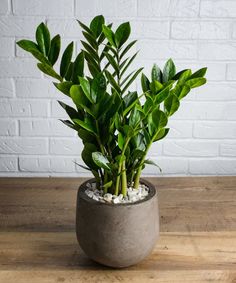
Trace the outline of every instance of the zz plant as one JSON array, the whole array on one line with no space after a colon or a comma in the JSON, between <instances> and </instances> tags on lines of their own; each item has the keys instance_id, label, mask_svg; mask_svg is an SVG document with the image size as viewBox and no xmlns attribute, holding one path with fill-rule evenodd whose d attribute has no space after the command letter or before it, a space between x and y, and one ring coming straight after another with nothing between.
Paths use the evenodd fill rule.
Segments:
<instances>
[{"instance_id":1,"label":"zz plant","mask_svg":"<svg viewBox=\"0 0 236 283\"><path fill-rule=\"evenodd\" d=\"M192 88L198 87L206 83L205 75L207 68L203 68L193 73L189 68L176 73L176 69L172 59L168 59L162 71L155 63L149 78L142 73L141 78L142 94L128 90L131 85L142 71L143 67L128 72L131 64L137 56L137 52L130 56L126 55L135 44L136 40L127 43L131 30L129 22L122 23L114 32L111 24L106 25L103 15L99 15L94 18L88 26L78 20L85 40L81 40L82 51L73 60L73 41L68 45L62 54L59 71L54 68L59 56L61 44L60 34L52 38L46 25L42 22L36 29L36 42L28 40L21 40L17 42L20 47L29 52L40 62L36 65L41 71L57 80L54 84L57 89L67 96L71 98L75 106L74 108L59 101L60 105L64 108L70 119L61 121L66 125L76 131L83 142L82 158L87 167L80 165L91 171L96 180L97 187L103 189L104 193L109 192L116 195L121 194L125 197L128 185L138 188L142 169L148 164L157 165L146 157L151 144L164 138L169 133L168 120L179 108L181 100L189 93Z\"/></svg>"}]
</instances>

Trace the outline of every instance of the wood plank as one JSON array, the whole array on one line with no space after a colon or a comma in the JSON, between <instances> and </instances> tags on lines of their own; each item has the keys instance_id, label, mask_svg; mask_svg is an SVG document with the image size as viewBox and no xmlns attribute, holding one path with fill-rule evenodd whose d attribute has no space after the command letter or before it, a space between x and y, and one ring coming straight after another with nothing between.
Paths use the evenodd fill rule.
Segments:
<instances>
[{"instance_id":1,"label":"wood plank","mask_svg":"<svg viewBox=\"0 0 236 283\"><path fill-rule=\"evenodd\" d=\"M236 231L236 177L199 177L175 178L147 178L158 188L161 220L161 231L225 231ZM2 178L0 181L0 214L1 220L0 227L0 231L74 231L75 215L75 207L77 188L85 179L75 178L38 178L34 179L26 178Z\"/></svg>"},{"instance_id":2,"label":"wood plank","mask_svg":"<svg viewBox=\"0 0 236 283\"><path fill-rule=\"evenodd\" d=\"M0 232L0 282L16 283L16 277L18 283L33 282L38 282L42 283L47 282L117 282L206 282L236 282L236 231L234 232L208 232L162 233L159 241L152 255L139 264L135 266L120 270L114 270L97 264L89 260L78 247L74 232Z\"/></svg>"}]
</instances>

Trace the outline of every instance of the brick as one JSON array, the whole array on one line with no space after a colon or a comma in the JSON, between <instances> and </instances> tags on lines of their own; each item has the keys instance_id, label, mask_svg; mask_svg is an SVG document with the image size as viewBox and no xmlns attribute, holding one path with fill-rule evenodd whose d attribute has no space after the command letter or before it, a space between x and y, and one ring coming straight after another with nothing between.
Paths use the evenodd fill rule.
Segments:
<instances>
[{"instance_id":1,"label":"brick","mask_svg":"<svg viewBox=\"0 0 236 283\"><path fill-rule=\"evenodd\" d=\"M236 143L233 141L228 142L230 141L225 142L227 141L220 143L220 154L221 156L236 157Z\"/></svg>"},{"instance_id":2,"label":"brick","mask_svg":"<svg viewBox=\"0 0 236 283\"><path fill-rule=\"evenodd\" d=\"M61 121L54 119L42 119L40 120L20 120L20 135L23 136L39 136L37 137L44 136L48 137L51 136L57 136L64 137L66 136L71 137L75 136L76 132L72 129L63 124Z\"/></svg>"},{"instance_id":3,"label":"brick","mask_svg":"<svg viewBox=\"0 0 236 283\"><path fill-rule=\"evenodd\" d=\"M40 69L37 69L35 60L27 59L22 59L17 58L13 59L0 59L0 66L1 64L0 73L0 77L5 78L13 78L11 77L20 78L41 78L41 74L39 70Z\"/></svg>"},{"instance_id":4,"label":"brick","mask_svg":"<svg viewBox=\"0 0 236 283\"><path fill-rule=\"evenodd\" d=\"M223 121L212 122L208 121L210 122L195 122L193 132L193 136L197 138L208 139L227 139L229 138L236 139L236 122L221 122Z\"/></svg>"},{"instance_id":5,"label":"brick","mask_svg":"<svg viewBox=\"0 0 236 283\"><path fill-rule=\"evenodd\" d=\"M96 13L98 14L102 14L106 17L133 17L137 15L136 6L136 0L128 0L130 1L124 0L118 0L114 1L106 0L98 0L97 2Z\"/></svg>"},{"instance_id":6,"label":"brick","mask_svg":"<svg viewBox=\"0 0 236 283\"><path fill-rule=\"evenodd\" d=\"M172 23L171 28L171 37L175 39L229 39L231 35L231 25L233 25L229 22L217 21L176 21Z\"/></svg>"},{"instance_id":7,"label":"brick","mask_svg":"<svg viewBox=\"0 0 236 283\"><path fill-rule=\"evenodd\" d=\"M198 15L199 7L199 0L175 0L157 1L153 1L149 0L149 1L138 0L138 14L139 16L150 17L191 17L189 18L195 17Z\"/></svg>"},{"instance_id":8,"label":"brick","mask_svg":"<svg viewBox=\"0 0 236 283\"><path fill-rule=\"evenodd\" d=\"M88 17L93 17L97 15L98 15L96 10L97 0L90 0L88 6L88 1L86 0L75 0L75 10L76 16L81 17L79 18L87 16Z\"/></svg>"},{"instance_id":9,"label":"brick","mask_svg":"<svg viewBox=\"0 0 236 283\"><path fill-rule=\"evenodd\" d=\"M3 37L1 38L0 51L0 57L13 57L14 55L14 39L12 38L7 38Z\"/></svg>"},{"instance_id":10,"label":"brick","mask_svg":"<svg viewBox=\"0 0 236 283\"><path fill-rule=\"evenodd\" d=\"M138 50L140 50L139 57L139 58L144 59L154 59L152 60L161 59L165 59L165 60L171 57L177 59L196 59L197 57L197 45L191 42L172 41L170 40L166 41L150 40L140 40L137 45L138 46Z\"/></svg>"},{"instance_id":11,"label":"brick","mask_svg":"<svg viewBox=\"0 0 236 283\"><path fill-rule=\"evenodd\" d=\"M141 39L145 38L156 39L168 39L169 37L169 22L167 21L148 21L144 20L140 21L141 20L134 20L136 21L131 21L132 32L132 36L135 38L139 38Z\"/></svg>"},{"instance_id":12,"label":"brick","mask_svg":"<svg viewBox=\"0 0 236 283\"><path fill-rule=\"evenodd\" d=\"M0 14L7 14L9 11L9 0L1 0L0 10Z\"/></svg>"},{"instance_id":13,"label":"brick","mask_svg":"<svg viewBox=\"0 0 236 283\"><path fill-rule=\"evenodd\" d=\"M21 37L34 36L36 28L42 19L42 17L32 17L34 18L29 17L25 18L26 17L19 17L10 15L8 16L1 16L0 19L0 36L5 36L9 37L10 36L14 37L17 36Z\"/></svg>"},{"instance_id":14,"label":"brick","mask_svg":"<svg viewBox=\"0 0 236 283\"><path fill-rule=\"evenodd\" d=\"M233 0L221 0L217 1L213 0L202 0L200 6L200 16L205 17L220 18L224 18L235 17L236 15L236 2Z\"/></svg>"},{"instance_id":15,"label":"brick","mask_svg":"<svg viewBox=\"0 0 236 283\"><path fill-rule=\"evenodd\" d=\"M61 157L25 157L21 156L23 157L19 157L19 165L20 171L25 172L42 172L46 173L51 172L64 172L62 173L69 172L67 173L75 172L75 167L74 160L73 158Z\"/></svg>"},{"instance_id":16,"label":"brick","mask_svg":"<svg viewBox=\"0 0 236 283\"><path fill-rule=\"evenodd\" d=\"M32 100L16 100L18 99L12 100L5 100L7 99L0 101L0 117L47 117L48 115L48 104L46 101Z\"/></svg>"},{"instance_id":17,"label":"brick","mask_svg":"<svg viewBox=\"0 0 236 283\"><path fill-rule=\"evenodd\" d=\"M2 155L0 158L0 172L13 172L17 171L17 157L13 157L13 156L11 157Z\"/></svg>"},{"instance_id":18,"label":"brick","mask_svg":"<svg viewBox=\"0 0 236 283\"><path fill-rule=\"evenodd\" d=\"M177 141L165 141L163 144L163 154L167 156L175 156L198 157L202 157L217 156L219 152L218 145L217 143L213 142L198 141L188 140L179 140Z\"/></svg>"},{"instance_id":19,"label":"brick","mask_svg":"<svg viewBox=\"0 0 236 283\"><path fill-rule=\"evenodd\" d=\"M151 147L148 152L148 158L152 158L154 156L161 156L162 154L162 141L157 142L153 143Z\"/></svg>"},{"instance_id":20,"label":"brick","mask_svg":"<svg viewBox=\"0 0 236 283\"><path fill-rule=\"evenodd\" d=\"M174 114L173 118L175 119L179 119L184 120L182 119L195 120L235 120L236 118L236 114L235 110L236 104L235 102L205 102L199 101L195 102L189 101L183 101L181 104L180 109Z\"/></svg>"},{"instance_id":21,"label":"brick","mask_svg":"<svg viewBox=\"0 0 236 283\"><path fill-rule=\"evenodd\" d=\"M54 155L72 155L77 156L75 155L80 155L83 148L83 145L80 139L79 138L75 139L68 139L59 138L61 139L56 138L52 138L51 140L50 138L49 149L50 153Z\"/></svg>"},{"instance_id":22,"label":"brick","mask_svg":"<svg viewBox=\"0 0 236 283\"><path fill-rule=\"evenodd\" d=\"M41 79L16 79L15 83L16 91L16 96L18 97L33 98L53 98L57 99L61 97L60 93L53 84L49 80Z\"/></svg>"},{"instance_id":23,"label":"brick","mask_svg":"<svg viewBox=\"0 0 236 283\"><path fill-rule=\"evenodd\" d=\"M1 79L0 77L0 96L1 98L6 97L10 98L14 96L14 83L12 79Z\"/></svg>"},{"instance_id":24,"label":"brick","mask_svg":"<svg viewBox=\"0 0 236 283\"><path fill-rule=\"evenodd\" d=\"M0 119L0 136L12 136L17 135L17 121L9 119Z\"/></svg>"},{"instance_id":25,"label":"brick","mask_svg":"<svg viewBox=\"0 0 236 283\"><path fill-rule=\"evenodd\" d=\"M159 157L153 158L154 157L150 158L150 159L160 166L161 170L162 168L162 173L160 173L159 169L155 166L147 165L143 171L143 173L142 171L143 176L148 175L154 176L158 176L172 174L181 175L186 174L186 173L188 170L188 160L184 158L179 158L173 157L171 158L167 157L163 157L157 158Z\"/></svg>"},{"instance_id":26,"label":"brick","mask_svg":"<svg viewBox=\"0 0 236 283\"><path fill-rule=\"evenodd\" d=\"M199 92L196 97L197 100L201 100L222 101L231 101L236 100L236 84L234 83L226 83L223 82L219 83L207 83Z\"/></svg>"},{"instance_id":27,"label":"brick","mask_svg":"<svg viewBox=\"0 0 236 283\"><path fill-rule=\"evenodd\" d=\"M236 56L236 42L232 41L224 42L226 41L222 42L200 42L199 45L199 59L204 60L222 60L220 61L227 60L234 60Z\"/></svg>"},{"instance_id":28,"label":"brick","mask_svg":"<svg viewBox=\"0 0 236 283\"><path fill-rule=\"evenodd\" d=\"M59 34L64 37L74 38L77 39L82 37L81 32L82 31L78 23L75 19L50 19L47 21L47 25L49 29L52 34ZM85 24L87 24L86 21Z\"/></svg>"},{"instance_id":29,"label":"brick","mask_svg":"<svg viewBox=\"0 0 236 283\"><path fill-rule=\"evenodd\" d=\"M217 158L219 159L195 159L189 160L189 170L190 174L203 175L235 175L236 173L236 157L234 160L233 158L227 159Z\"/></svg>"},{"instance_id":30,"label":"brick","mask_svg":"<svg viewBox=\"0 0 236 283\"><path fill-rule=\"evenodd\" d=\"M236 80L236 63L229 63L231 64L227 64L227 71L226 76L227 80L232 80L232 81Z\"/></svg>"},{"instance_id":31,"label":"brick","mask_svg":"<svg viewBox=\"0 0 236 283\"><path fill-rule=\"evenodd\" d=\"M193 123L188 121L181 121L173 120L169 120L168 123L167 127L170 128L169 132L167 136L168 140L170 138L191 138L192 136Z\"/></svg>"},{"instance_id":32,"label":"brick","mask_svg":"<svg viewBox=\"0 0 236 283\"><path fill-rule=\"evenodd\" d=\"M73 1L55 0L50 0L50 3L46 0L28 0L24 3L20 0L13 0L13 10L14 14L19 15L40 15L61 16L72 16L74 11L73 12L74 3Z\"/></svg>"},{"instance_id":33,"label":"brick","mask_svg":"<svg viewBox=\"0 0 236 283\"><path fill-rule=\"evenodd\" d=\"M30 138L21 138L15 137L13 138L0 138L0 153L9 154L25 154L23 155L32 154L47 154L48 152L47 140L46 139L34 138L36 139Z\"/></svg>"}]
</instances>

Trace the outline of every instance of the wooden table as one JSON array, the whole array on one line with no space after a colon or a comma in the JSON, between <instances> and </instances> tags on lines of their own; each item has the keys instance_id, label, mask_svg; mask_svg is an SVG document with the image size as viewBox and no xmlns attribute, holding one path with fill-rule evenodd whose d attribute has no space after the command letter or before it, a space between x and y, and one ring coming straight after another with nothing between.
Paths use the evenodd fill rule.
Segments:
<instances>
[{"instance_id":1,"label":"wooden table","mask_svg":"<svg viewBox=\"0 0 236 283\"><path fill-rule=\"evenodd\" d=\"M199 178L155 178L150 180L158 187L161 221L161 236L152 255L136 266L120 270L114 270L97 264L89 260L78 247L74 230L75 216L75 205L77 188L83 179L57 178L38 178L34 179L20 178L0 178L0 283L19 283L80 282L96 283L117 282L146 282L236 282L236 177L211 177Z\"/></svg>"}]
</instances>

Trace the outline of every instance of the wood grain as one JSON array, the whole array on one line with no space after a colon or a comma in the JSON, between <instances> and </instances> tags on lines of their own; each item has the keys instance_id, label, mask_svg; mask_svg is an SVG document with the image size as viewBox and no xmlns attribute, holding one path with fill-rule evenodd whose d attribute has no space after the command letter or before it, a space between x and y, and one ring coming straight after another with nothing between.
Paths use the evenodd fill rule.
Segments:
<instances>
[{"instance_id":1,"label":"wood grain","mask_svg":"<svg viewBox=\"0 0 236 283\"><path fill-rule=\"evenodd\" d=\"M0 179L0 283L21 283L30 282L34 283L65 282L93 283L128 282L134 283L145 282L232 282L236 283L236 177L201 177L197 178L159 178L149 179L158 188L161 217L161 234L160 239L152 255L136 266L120 270L115 270L96 264L87 258L78 246L74 230L76 190L83 179L58 178L44 179L38 178L34 179L20 178L11 179L7 178Z\"/></svg>"}]
</instances>

